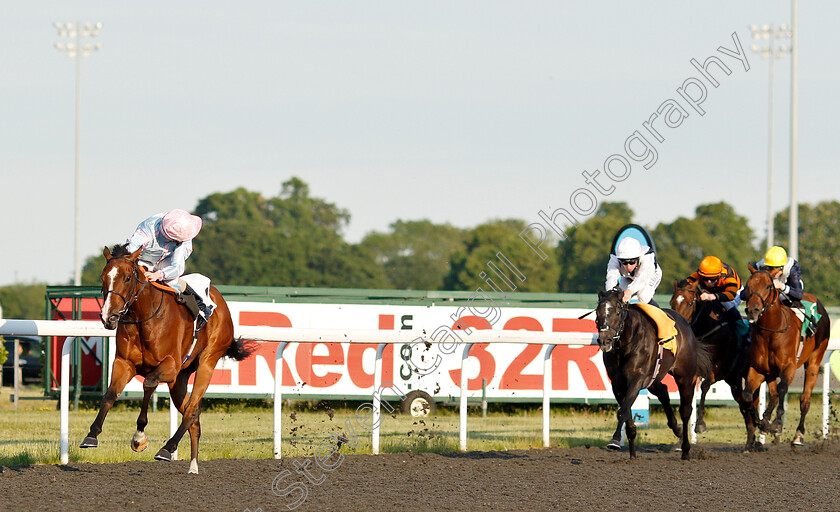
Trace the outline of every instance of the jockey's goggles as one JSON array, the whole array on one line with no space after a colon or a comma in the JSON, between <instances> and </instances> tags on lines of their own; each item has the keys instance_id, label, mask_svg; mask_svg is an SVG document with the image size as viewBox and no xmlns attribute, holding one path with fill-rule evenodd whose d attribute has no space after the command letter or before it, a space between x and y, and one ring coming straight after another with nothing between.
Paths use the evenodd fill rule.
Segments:
<instances>
[{"instance_id":1,"label":"jockey's goggles","mask_svg":"<svg viewBox=\"0 0 840 512\"><path fill-rule=\"evenodd\" d=\"M631 258L633 259L619 259L619 263L622 265L634 265L638 263L640 259L636 258Z\"/></svg>"}]
</instances>

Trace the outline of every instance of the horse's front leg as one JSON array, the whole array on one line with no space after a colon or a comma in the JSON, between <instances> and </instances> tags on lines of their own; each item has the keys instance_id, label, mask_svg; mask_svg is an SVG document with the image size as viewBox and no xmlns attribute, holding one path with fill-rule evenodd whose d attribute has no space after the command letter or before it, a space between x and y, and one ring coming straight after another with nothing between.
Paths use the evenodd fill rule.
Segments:
<instances>
[{"instance_id":1,"label":"horse's front leg","mask_svg":"<svg viewBox=\"0 0 840 512\"><path fill-rule=\"evenodd\" d=\"M144 395L140 413L139 413L137 421L137 429L131 441L131 447L134 452L143 452L148 446L148 439L144 431L144 430L148 423L147 411L151 396L152 396L156 388L144 387Z\"/></svg>"},{"instance_id":2,"label":"horse's front leg","mask_svg":"<svg viewBox=\"0 0 840 512\"><path fill-rule=\"evenodd\" d=\"M621 431L623 426L627 426L626 430L629 443L630 453L630 458L635 458L635 424L632 420L631 413L631 408L643 386L642 379L632 379L627 381L627 387L625 393L615 393L619 406L617 413L617 427L612 439L607 445L607 449L620 450L621 442ZM633 437L631 438L631 427Z\"/></svg>"},{"instance_id":3,"label":"horse's front leg","mask_svg":"<svg viewBox=\"0 0 840 512\"><path fill-rule=\"evenodd\" d=\"M765 380L765 376L757 371L754 367L749 367L742 391L742 399L747 409L752 424L756 426L760 425L756 404L758 399L758 391L762 382ZM747 449L749 450L749 445Z\"/></svg>"},{"instance_id":4,"label":"horse's front leg","mask_svg":"<svg viewBox=\"0 0 840 512\"><path fill-rule=\"evenodd\" d=\"M80 445L81 448L98 447L98 436L101 432L104 421L107 414L129 381L135 376L136 372L135 366L127 360L121 357L116 357L112 366L112 371L111 382L101 401L100 409L98 414L91 426L88 434Z\"/></svg>"},{"instance_id":5,"label":"horse's front leg","mask_svg":"<svg viewBox=\"0 0 840 512\"><path fill-rule=\"evenodd\" d=\"M773 414L779 403L779 397L777 389L777 380L767 380L767 402L763 413L760 418L759 427L762 432L775 435L774 444L778 443L780 433L779 426L773 422Z\"/></svg>"},{"instance_id":6,"label":"horse's front leg","mask_svg":"<svg viewBox=\"0 0 840 512\"><path fill-rule=\"evenodd\" d=\"M733 398L738 405L743 418L748 439L752 436L752 444L748 443L751 450L754 446L755 434L755 426L751 421L749 409L752 405L744 401L742 385L741 379L736 375L730 374L726 381L729 386Z\"/></svg>"},{"instance_id":7,"label":"horse's front leg","mask_svg":"<svg viewBox=\"0 0 840 512\"><path fill-rule=\"evenodd\" d=\"M769 432L775 434L776 438L775 442L778 442L783 430L784 418L787 406L787 399L786 395L790 384L795 376L796 368L795 362L787 365L783 370L776 385L776 392L778 405L776 407L776 418L770 426ZM772 409L768 405L768 410ZM772 400L773 393L770 395Z\"/></svg>"}]
</instances>

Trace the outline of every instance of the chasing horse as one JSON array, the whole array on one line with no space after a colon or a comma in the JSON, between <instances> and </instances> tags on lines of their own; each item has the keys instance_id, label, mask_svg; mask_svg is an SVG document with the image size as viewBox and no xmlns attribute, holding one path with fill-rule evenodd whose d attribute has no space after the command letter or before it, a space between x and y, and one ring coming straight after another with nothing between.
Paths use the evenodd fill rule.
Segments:
<instances>
[{"instance_id":1,"label":"chasing horse","mask_svg":"<svg viewBox=\"0 0 840 512\"><path fill-rule=\"evenodd\" d=\"M637 456L635 442L637 431L631 412L631 407L641 390L646 388L659 399L665 411L668 426L681 441L682 459L689 460L690 443L688 433L693 398L698 376L707 376L710 369L710 358L707 350L698 344L687 322L673 310L659 310L655 315L665 315L666 319L660 318L660 323L670 321L671 339L660 339L661 327L643 308L648 304L627 304L622 300L623 292L619 287L598 294L599 301L596 310L596 323L604 362L619 408L617 413L618 425L607 448L620 451L621 429L625 426L631 460ZM668 374L672 375L679 389L681 424L677 423L666 385L661 381Z\"/></svg>"},{"instance_id":2,"label":"chasing horse","mask_svg":"<svg viewBox=\"0 0 840 512\"><path fill-rule=\"evenodd\" d=\"M709 347L712 365L709 377L704 379L701 384L701 396L697 408L697 418L694 431L700 435L708 430L705 421L705 399L710 388L715 382L724 381L729 385L733 397L738 404L746 425L749 430L749 412L751 405L743 400L743 392L742 379L746 376L749 363L749 345L743 337L737 324L729 319L719 302L699 300L702 292L699 282L691 279L674 280L674 290L670 303L671 307L688 322L699 343Z\"/></svg>"},{"instance_id":3,"label":"chasing horse","mask_svg":"<svg viewBox=\"0 0 840 512\"><path fill-rule=\"evenodd\" d=\"M750 407L751 420L763 432L775 435L777 442L783 430L783 417L786 406L786 394L798 367L805 366L805 377L803 391L800 400L800 420L791 443L793 447L802 446L805 430L805 419L810 407L810 400L827 347L830 330L830 320L822 303L811 294L804 294L803 300L816 304L816 312L819 317L814 331L803 327L803 323L789 306L782 304L780 292L770 272L749 265L751 276L747 282L745 290L746 311L748 319L752 326L752 335L749 353L749 368L743 393L743 399L754 405L757 400L759 387L765 380L769 385L776 384L778 400L774 396L760 422L755 407ZM747 452L755 447L755 427L748 428ZM774 405L778 406L775 420L770 423Z\"/></svg>"},{"instance_id":4,"label":"chasing horse","mask_svg":"<svg viewBox=\"0 0 840 512\"><path fill-rule=\"evenodd\" d=\"M144 377L142 406L137 421L137 430L132 439L131 448L139 453L147 448L148 440L144 431L147 424L147 410L151 395L160 383L168 384L171 399L182 415L182 420L176 432L155 455L154 459L170 461L183 435L189 430L191 445L190 473L198 473L198 452L201 429L199 420L201 400L207 389L218 360L225 356L241 361L250 355L251 349L234 337L233 324L228 306L218 290L210 284L210 298L217 306L205 326L196 332L193 313L181 303L175 290L167 291L148 280L142 267L138 262L142 250L129 253L125 245L115 245L112 250L105 248L103 253L107 261L101 275L103 299L101 320L107 329L116 329L116 354L112 369L110 384L102 399L99 412L80 448L98 447L97 437L101 432L105 417L129 381L137 375ZM195 379L192 391L187 399L187 383L194 373Z\"/></svg>"}]
</instances>

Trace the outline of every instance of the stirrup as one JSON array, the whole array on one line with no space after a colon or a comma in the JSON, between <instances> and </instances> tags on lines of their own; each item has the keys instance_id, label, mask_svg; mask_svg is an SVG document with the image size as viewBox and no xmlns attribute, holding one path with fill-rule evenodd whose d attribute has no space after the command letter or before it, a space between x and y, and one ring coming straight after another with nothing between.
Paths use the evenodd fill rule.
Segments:
<instances>
[{"instance_id":1,"label":"stirrup","mask_svg":"<svg viewBox=\"0 0 840 512\"><path fill-rule=\"evenodd\" d=\"M204 317L204 312L200 312L196 317L196 326L195 330L196 334L203 328L205 327L208 322L208 319Z\"/></svg>"}]
</instances>

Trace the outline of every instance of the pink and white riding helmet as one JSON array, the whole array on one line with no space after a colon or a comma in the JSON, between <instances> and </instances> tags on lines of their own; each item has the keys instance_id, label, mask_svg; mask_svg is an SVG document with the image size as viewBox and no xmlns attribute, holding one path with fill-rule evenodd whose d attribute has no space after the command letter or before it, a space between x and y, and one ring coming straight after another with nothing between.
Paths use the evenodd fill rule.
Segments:
<instances>
[{"instance_id":1,"label":"pink and white riding helmet","mask_svg":"<svg viewBox=\"0 0 840 512\"><path fill-rule=\"evenodd\" d=\"M199 232L202 226L202 219L181 209L174 209L166 214L162 219L161 226L164 235L171 240L181 242L193 239Z\"/></svg>"}]
</instances>

